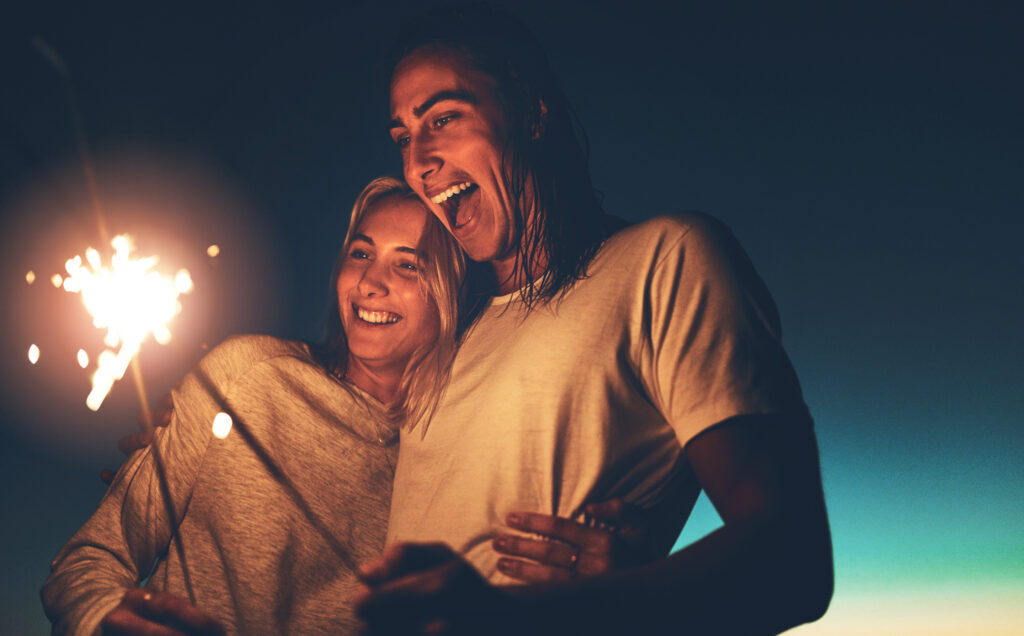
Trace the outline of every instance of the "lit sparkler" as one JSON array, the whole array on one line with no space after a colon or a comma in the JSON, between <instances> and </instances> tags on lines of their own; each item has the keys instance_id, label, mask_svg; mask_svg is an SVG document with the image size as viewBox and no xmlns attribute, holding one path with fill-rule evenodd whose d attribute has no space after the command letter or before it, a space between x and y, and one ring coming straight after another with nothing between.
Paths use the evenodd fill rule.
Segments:
<instances>
[{"instance_id":1,"label":"lit sparkler","mask_svg":"<svg viewBox=\"0 0 1024 636\"><path fill-rule=\"evenodd\" d=\"M138 360L138 351L143 341L151 332L157 341L166 344L171 338L166 323L182 310L177 296L191 291L192 283L187 270L180 270L172 283L150 269L157 263L156 257L132 260L131 241L127 235L119 235L110 243L115 249L110 268L105 268L97 251L91 248L86 251L87 269L78 255L65 264L71 280L64 280L56 273L51 280L55 287L82 294L83 302L93 317L95 326L108 329L105 344L111 348L122 345L116 353L109 349L100 354L87 404L93 411L97 410L115 381L121 378L130 362L142 412L145 430L152 435L154 427ZM67 90L67 96L99 235L104 243L109 239L72 85L66 65L57 53L38 37L32 43L60 75ZM178 519L167 481L163 460L157 444L152 444L152 451L168 520ZM176 529L170 535L180 557L184 585L190 602L196 604L183 543ZM32 347L38 359L38 349L33 343ZM80 350L79 363L84 359Z\"/></svg>"},{"instance_id":2,"label":"lit sparkler","mask_svg":"<svg viewBox=\"0 0 1024 636\"><path fill-rule=\"evenodd\" d=\"M84 305L92 316L95 327L108 330L104 341L108 348L98 356L98 365L92 377L92 389L85 402L93 412L98 409L116 381L122 378L146 337L151 334L158 343L167 344L172 336L166 324L182 310L178 295L191 291L192 283L187 271L181 269L173 279L151 270L157 261L156 257L133 259L131 240L127 235L119 235L110 242L114 249L110 268L104 265L96 249L86 249L86 265L80 255L66 261L67 277L62 281L65 291L81 294Z\"/></svg>"}]
</instances>

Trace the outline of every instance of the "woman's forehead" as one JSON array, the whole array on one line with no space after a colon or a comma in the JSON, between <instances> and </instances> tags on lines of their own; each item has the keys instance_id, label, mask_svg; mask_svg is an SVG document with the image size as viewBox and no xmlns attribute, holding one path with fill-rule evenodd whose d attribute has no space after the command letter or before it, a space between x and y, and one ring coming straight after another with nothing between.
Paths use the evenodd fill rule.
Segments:
<instances>
[{"instance_id":1,"label":"woman's forehead","mask_svg":"<svg viewBox=\"0 0 1024 636\"><path fill-rule=\"evenodd\" d=\"M356 233L372 239L374 243L379 241L402 242L413 246L417 245L422 234L427 217L430 213L418 198L395 194L386 196L373 203L367 210L356 229Z\"/></svg>"}]
</instances>

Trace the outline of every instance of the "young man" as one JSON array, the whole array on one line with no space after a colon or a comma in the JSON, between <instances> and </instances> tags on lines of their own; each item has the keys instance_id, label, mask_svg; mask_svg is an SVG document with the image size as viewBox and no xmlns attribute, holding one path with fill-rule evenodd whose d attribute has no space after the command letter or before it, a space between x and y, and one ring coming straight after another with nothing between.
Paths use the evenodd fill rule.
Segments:
<instances>
[{"instance_id":1,"label":"young man","mask_svg":"<svg viewBox=\"0 0 1024 636\"><path fill-rule=\"evenodd\" d=\"M365 570L368 585L361 612L373 630L417 633L574 632L773 633L822 616L833 593L831 551L813 428L794 373L779 341L778 317L770 296L728 229L706 216L691 214L661 217L615 232L594 196L583 154L573 132L571 112L539 46L526 30L503 12L472 6L419 18L406 29L391 80L391 134L402 153L405 178L475 261L490 264L494 297L465 334L446 397L429 430L403 435L392 501L388 550ZM541 561L582 568L586 556L572 541L548 542L499 534L502 525L549 530L506 514L523 509L580 519L588 503L618 497L655 512L654 540L666 554L702 488L723 518L724 527L678 553L650 564L567 584L515 590L490 586L533 566L524 561L501 558L492 551L512 544Z\"/></svg>"}]
</instances>

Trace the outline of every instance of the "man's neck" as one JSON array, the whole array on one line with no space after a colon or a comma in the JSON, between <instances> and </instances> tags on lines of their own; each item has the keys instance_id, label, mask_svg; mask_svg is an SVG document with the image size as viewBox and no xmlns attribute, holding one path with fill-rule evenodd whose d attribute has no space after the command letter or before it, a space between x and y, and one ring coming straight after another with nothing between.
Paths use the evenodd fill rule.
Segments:
<instances>
[{"instance_id":1,"label":"man's neck","mask_svg":"<svg viewBox=\"0 0 1024 636\"><path fill-rule=\"evenodd\" d=\"M546 273L547 265L547 255L543 252L532 257L529 268L523 267L522 263L517 261L517 254L514 250L509 256L491 261L492 266L498 286L499 295L506 295L520 290L530 282L538 280Z\"/></svg>"}]
</instances>

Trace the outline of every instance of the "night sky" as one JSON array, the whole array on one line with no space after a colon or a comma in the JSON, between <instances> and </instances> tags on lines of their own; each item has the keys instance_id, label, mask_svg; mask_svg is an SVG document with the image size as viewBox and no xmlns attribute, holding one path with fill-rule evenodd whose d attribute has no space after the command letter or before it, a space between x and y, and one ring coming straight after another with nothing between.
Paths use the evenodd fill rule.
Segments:
<instances>
[{"instance_id":1,"label":"night sky","mask_svg":"<svg viewBox=\"0 0 1024 636\"><path fill-rule=\"evenodd\" d=\"M1024 11L1018 3L915 2L785 3L606 3L515 2L515 11L538 33L590 138L592 173L609 212L634 221L683 208L709 212L732 227L772 291L783 318L783 337L816 420L835 548L838 587L829 615L800 634L1024 634L1024 369L1024 262L1019 245L1024 213ZM98 354L102 335L91 327L78 297L52 288L48 280L72 255L99 244L64 82L32 38L59 54L70 74L109 229L135 235L141 254L160 253L162 270L188 266L198 286L172 325L172 345L144 344L141 357L150 396L163 393L211 345L234 332L316 340L326 307L328 276L354 196L375 175L400 173L398 155L387 136L385 69L378 63L400 16L427 6L413 3L233 3L101 3L63 2L4 9L0 22L0 290L2 297L0 453L4 523L0 569L0 634L49 633L37 594L53 554L90 514L104 490L98 470L120 463L115 440L135 427L136 394L128 379L118 384L98 414L85 409L88 375L73 362L79 346ZM681 541L688 542L719 523L704 499ZM34 367L25 354L34 342L43 354ZM204 253L213 242L223 249L215 260Z\"/></svg>"}]
</instances>

